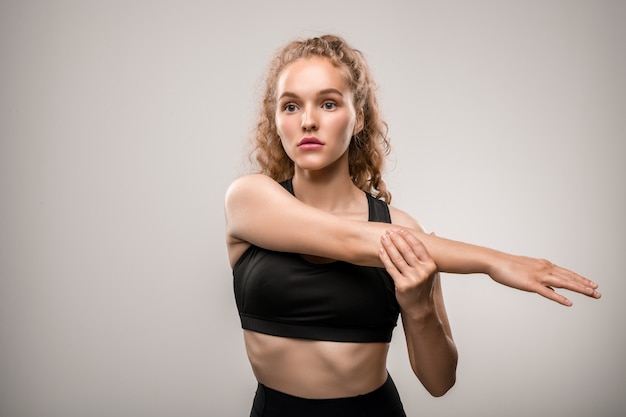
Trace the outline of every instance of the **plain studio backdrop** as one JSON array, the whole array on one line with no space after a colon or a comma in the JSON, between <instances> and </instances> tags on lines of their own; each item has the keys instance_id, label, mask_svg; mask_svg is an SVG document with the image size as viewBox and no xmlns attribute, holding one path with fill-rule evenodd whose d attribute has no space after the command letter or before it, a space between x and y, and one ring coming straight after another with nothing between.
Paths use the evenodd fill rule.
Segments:
<instances>
[{"instance_id":1,"label":"plain studio backdrop","mask_svg":"<svg viewBox=\"0 0 626 417\"><path fill-rule=\"evenodd\" d=\"M385 173L396 204L439 235L520 254L546 258L596 280L605 296L599 301L573 294L574 307L565 308L538 296L506 288L481 275L443 275L443 291L460 355L457 384L444 398L431 398L411 373L401 327L394 334L389 364L409 416L623 416L626 409L624 274L626 191L626 87L626 3L618 1L468 1L416 2L328 1L303 2L115 1L14 1L0 2L0 416L5 417L248 416L256 384L245 354L224 243L223 196L232 179L248 172L247 153L265 69L272 54L288 40L331 32L339 34L365 53L380 88L380 99L394 148Z\"/></svg>"}]
</instances>

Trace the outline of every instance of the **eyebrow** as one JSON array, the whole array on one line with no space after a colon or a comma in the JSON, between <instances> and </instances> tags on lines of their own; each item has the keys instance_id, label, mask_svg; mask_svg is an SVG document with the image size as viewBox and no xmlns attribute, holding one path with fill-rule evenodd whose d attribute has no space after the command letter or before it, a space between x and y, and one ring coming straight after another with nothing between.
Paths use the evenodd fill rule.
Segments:
<instances>
[{"instance_id":1,"label":"eyebrow","mask_svg":"<svg viewBox=\"0 0 626 417\"><path fill-rule=\"evenodd\" d=\"M333 94L331 93L337 94L343 97L343 93L337 89L333 88L329 88L320 91L316 94L319 96L329 94ZM283 99L281 98L286 97L298 98L299 96L295 93L287 91L285 91L280 95L279 99Z\"/></svg>"}]
</instances>

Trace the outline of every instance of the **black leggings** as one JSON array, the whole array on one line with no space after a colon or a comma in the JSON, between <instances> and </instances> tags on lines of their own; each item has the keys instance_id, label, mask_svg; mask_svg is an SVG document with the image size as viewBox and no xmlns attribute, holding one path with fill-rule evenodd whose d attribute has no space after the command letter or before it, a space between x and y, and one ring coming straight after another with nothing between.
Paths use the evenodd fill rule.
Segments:
<instances>
[{"instance_id":1,"label":"black leggings","mask_svg":"<svg viewBox=\"0 0 626 417\"><path fill-rule=\"evenodd\" d=\"M294 396L274 390L259 383L255 396L250 417L378 417L406 417L397 389L391 378L389 376L387 381L379 388L369 393L353 397L328 399L307 399Z\"/></svg>"}]
</instances>

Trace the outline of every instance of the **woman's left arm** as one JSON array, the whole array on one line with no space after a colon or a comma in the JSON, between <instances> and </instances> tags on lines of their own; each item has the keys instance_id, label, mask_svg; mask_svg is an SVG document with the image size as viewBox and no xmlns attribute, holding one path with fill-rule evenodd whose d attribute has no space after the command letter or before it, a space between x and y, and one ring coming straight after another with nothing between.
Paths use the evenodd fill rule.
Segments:
<instances>
[{"instance_id":1,"label":"woman's left arm","mask_svg":"<svg viewBox=\"0 0 626 417\"><path fill-rule=\"evenodd\" d=\"M380 258L393 280L396 288L396 297L401 310L402 321L408 350L409 359L414 373L432 396L443 396L456 382L456 369L458 357L444 303L437 266L422 243L410 233L389 232L381 238Z\"/></svg>"}]
</instances>

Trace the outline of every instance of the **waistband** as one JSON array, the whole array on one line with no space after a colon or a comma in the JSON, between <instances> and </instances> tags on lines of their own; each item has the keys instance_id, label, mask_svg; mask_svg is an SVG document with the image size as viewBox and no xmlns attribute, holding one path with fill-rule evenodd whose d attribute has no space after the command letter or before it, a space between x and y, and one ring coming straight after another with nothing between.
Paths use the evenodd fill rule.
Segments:
<instances>
[{"instance_id":1,"label":"waistband","mask_svg":"<svg viewBox=\"0 0 626 417\"><path fill-rule=\"evenodd\" d=\"M352 397L324 399L310 399L298 397L269 388L259 383L254 402L252 415L266 417L291 417L295 415L302 417L316 416L332 417L339 416L343 417L352 415L378 417L406 417L397 389L392 379L389 375L384 385L369 393Z\"/></svg>"}]
</instances>

